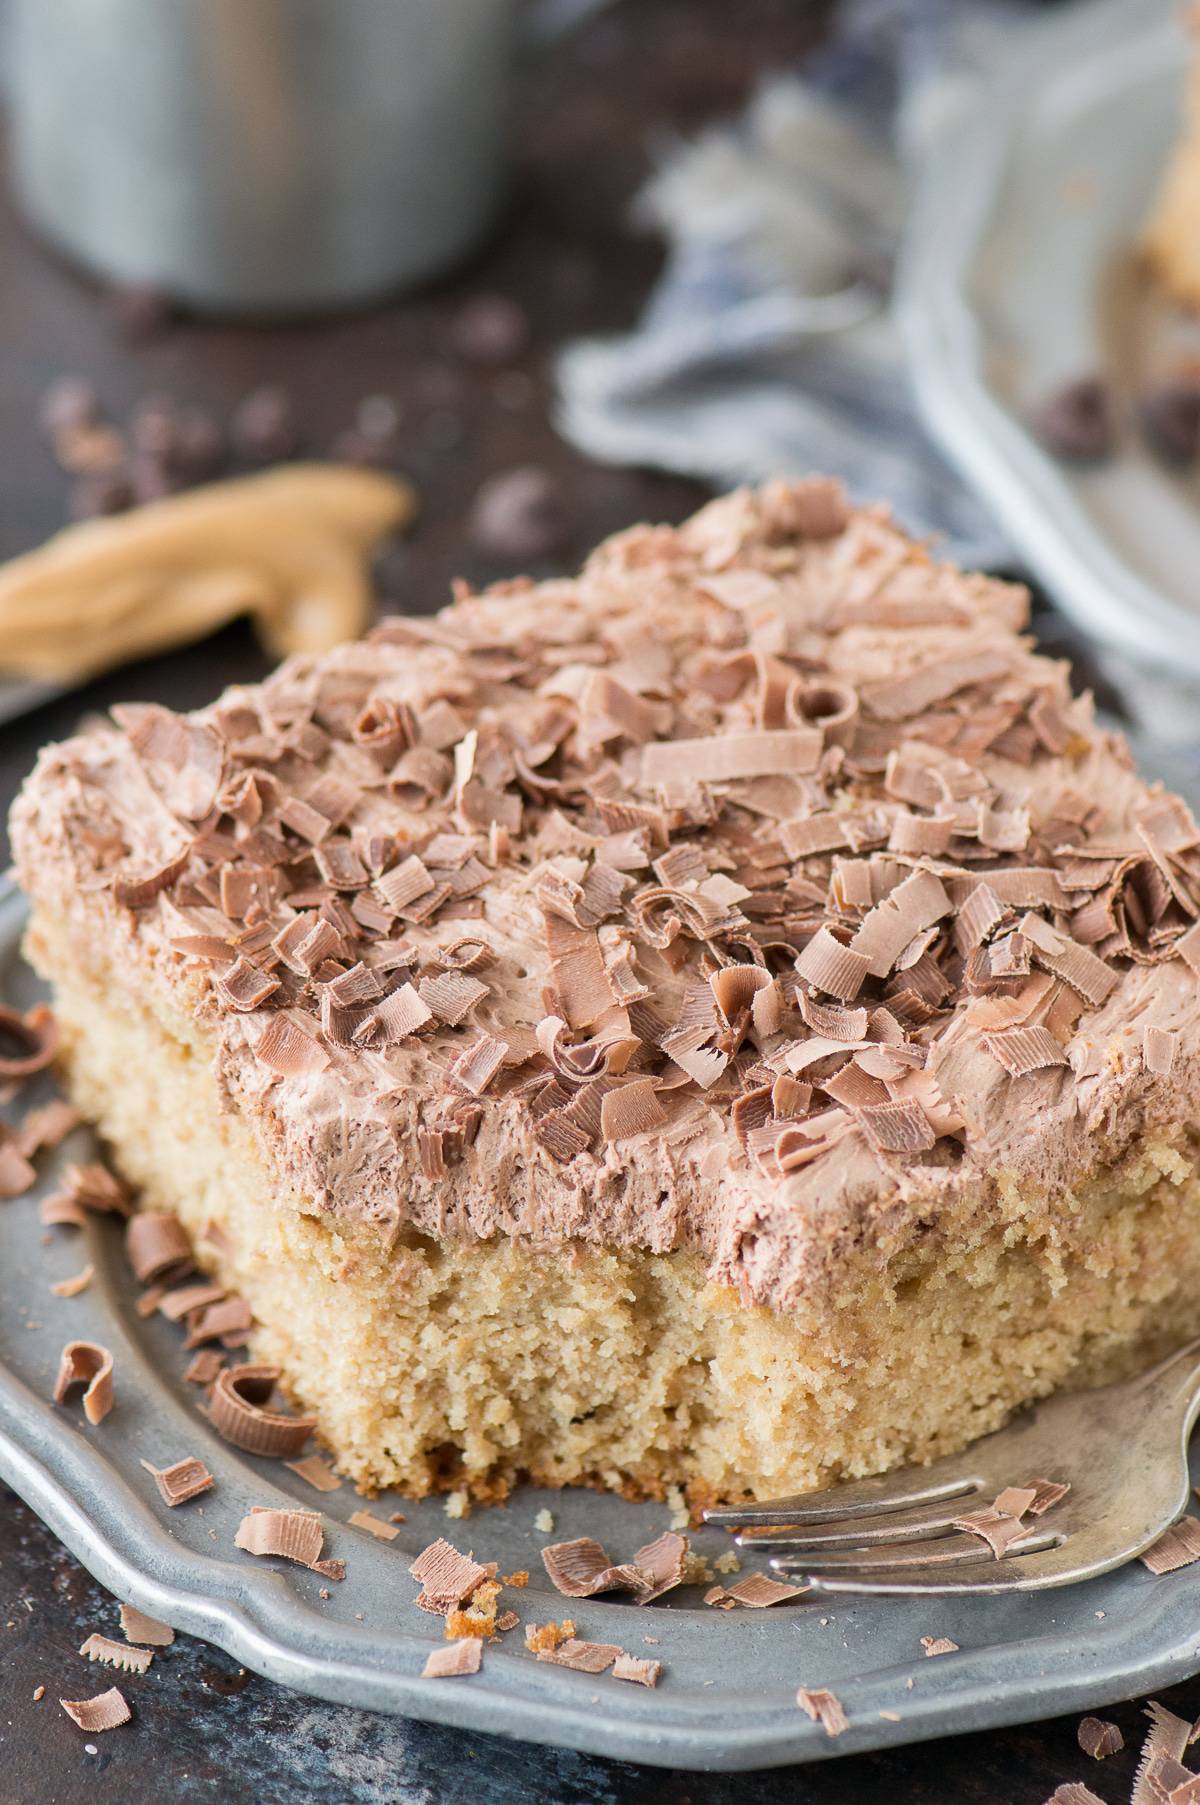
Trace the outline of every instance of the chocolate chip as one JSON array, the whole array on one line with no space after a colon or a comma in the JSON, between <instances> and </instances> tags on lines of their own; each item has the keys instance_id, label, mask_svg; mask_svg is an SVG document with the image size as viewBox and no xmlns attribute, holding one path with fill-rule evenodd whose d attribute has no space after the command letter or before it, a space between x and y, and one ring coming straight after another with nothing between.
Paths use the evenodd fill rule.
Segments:
<instances>
[{"instance_id":1,"label":"chocolate chip","mask_svg":"<svg viewBox=\"0 0 1200 1805\"><path fill-rule=\"evenodd\" d=\"M48 438L55 440L60 433L98 424L100 417L99 400L94 386L85 379L66 375L51 383L44 392L39 405L38 416L39 427Z\"/></svg>"},{"instance_id":2,"label":"chocolate chip","mask_svg":"<svg viewBox=\"0 0 1200 1805\"><path fill-rule=\"evenodd\" d=\"M1200 383L1184 379L1163 384L1145 397L1140 412L1141 424L1151 450L1166 463L1178 467L1192 464L1200 453Z\"/></svg>"},{"instance_id":3,"label":"chocolate chip","mask_svg":"<svg viewBox=\"0 0 1200 1805\"><path fill-rule=\"evenodd\" d=\"M1050 396L1034 414L1033 428L1046 448L1065 460L1082 463L1097 462L1109 456L1114 449L1115 435L1108 386L1099 377L1085 377L1064 385Z\"/></svg>"},{"instance_id":4,"label":"chocolate chip","mask_svg":"<svg viewBox=\"0 0 1200 1805\"><path fill-rule=\"evenodd\" d=\"M264 386L249 392L235 409L230 428L231 439L236 450L250 462L264 463L285 459L294 455L299 444L291 396L280 387Z\"/></svg>"},{"instance_id":5,"label":"chocolate chip","mask_svg":"<svg viewBox=\"0 0 1200 1805\"><path fill-rule=\"evenodd\" d=\"M561 544L568 528L559 490L550 474L538 466L525 466L493 476L483 483L477 493L470 517L470 534L479 548L505 558L530 559L545 556Z\"/></svg>"},{"instance_id":6,"label":"chocolate chip","mask_svg":"<svg viewBox=\"0 0 1200 1805\"><path fill-rule=\"evenodd\" d=\"M527 318L522 308L509 297L495 293L476 296L461 309L452 326L451 339L454 347L466 360L483 364L498 365L509 363L519 357L527 342L529 330Z\"/></svg>"}]
</instances>

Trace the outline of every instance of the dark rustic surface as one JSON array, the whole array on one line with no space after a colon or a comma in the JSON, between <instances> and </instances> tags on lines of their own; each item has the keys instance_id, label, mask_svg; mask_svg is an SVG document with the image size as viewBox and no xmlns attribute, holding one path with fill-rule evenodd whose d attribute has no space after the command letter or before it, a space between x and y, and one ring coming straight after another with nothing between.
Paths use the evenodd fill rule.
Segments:
<instances>
[{"instance_id":1,"label":"dark rustic surface","mask_svg":"<svg viewBox=\"0 0 1200 1805\"><path fill-rule=\"evenodd\" d=\"M62 372L88 374L118 420L144 395L164 391L225 416L249 386L282 381L294 392L308 451L321 453L367 393L393 394L402 411L400 466L422 491L421 523L381 573L388 603L417 611L439 606L456 574L483 581L507 569L464 539L464 523L482 480L510 466L536 464L553 476L566 525L544 568L572 563L601 535L641 517L678 519L702 497L685 481L591 467L556 439L548 418L550 354L565 337L622 327L634 318L657 264L657 247L628 230L627 203L667 130L687 130L738 105L760 69L795 63L819 35L824 8L783 0L740 0L735 31L729 0L620 0L539 80L522 131L519 192L510 228L469 272L405 304L345 321L275 330L181 324L144 343L124 338L104 297L31 245L0 194L0 556L26 549L63 522L68 491L33 423L40 394ZM552 1801L556 1805L726 1805L753 1799L764 1805L1039 1804L1061 1780L1086 1776L1108 1800L1127 1797L1133 1751L1097 1768L1077 1751L1074 1720L757 1777L672 1776L564 1752L544 1751L319 1704L242 1672L222 1654L185 1638L158 1657L149 1675L120 1680L135 1709L134 1723L105 1737L88 1738L66 1720L55 1700L102 1691L109 1677L75 1652L91 1630L116 1633L116 1606L15 1499L0 1493L0 1805L184 1805L209 1800L239 1805L456 1805L456 1801ZM248 631L235 627L191 651L132 667L0 731L0 806L6 806L39 746L119 697L154 697L182 707L207 701L226 681L260 675L264 665ZM489 291L517 298L529 319L529 344L507 369L483 369L454 349L454 322L464 301ZM1200 1682L1167 1699L1185 1716L1200 1710ZM1140 1713L1131 1705L1112 1712L1134 1744Z\"/></svg>"}]
</instances>

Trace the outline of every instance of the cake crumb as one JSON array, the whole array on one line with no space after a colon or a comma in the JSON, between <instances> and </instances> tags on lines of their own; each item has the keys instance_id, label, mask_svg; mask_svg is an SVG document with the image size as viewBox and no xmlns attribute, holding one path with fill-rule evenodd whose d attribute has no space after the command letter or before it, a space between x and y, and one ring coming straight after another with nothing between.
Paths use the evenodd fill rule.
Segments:
<instances>
[{"instance_id":1,"label":"cake crumb","mask_svg":"<svg viewBox=\"0 0 1200 1805\"><path fill-rule=\"evenodd\" d=\"M525 1640L527 1648L533 1653L538 1654L555 1650L560 1644L573 1638L575 1634L576 1626L573 1620L567 1619L560 1623L551 1622L544 1624L525 1624Z\"/></svg>"},{"instance_id":2,"label":"cake crumb","mask_svg":"<svg viewBox=\"0 0 1200 1805\"><path fill-rule=\"evenodd\" d=\"M529 1570L518 1570L510 1574L501 1576L499 1581L502 1585L520 1589L528 1586L529 1578Z\"/></svg>"},{"instance_id":3,"label":"cake crumb","mask_svg":"<svg viewBox=\"0 0 1200 1805\"><path fill-rule=\"evenodd\" d=\"M456 1490L446 1497L444 1508L445 1513L449 1518L457 1520L466 1519L471 1513L471 1506L469 1494L464 1490Z\"/></svg>"},{"instance_id":4,"label":"cake crumb","mask_svg":"<svg viewBox=\"0 0 1200 1805\"><path fill-rule=\"evenodd\" d=\"M690 1511L682 1490L678 1485L672 1485L667 1488L666 1499L671 1510L670 1527L675 1530L681 1530L687 1528L690 1522Z\"/></svg>"},{"instance_id":5,"label":"cake crumb","mask_svg":"<svg viewBox=\"0 0 1200 1805\"><path fill-rule=\"evenodd\" d=\"M712 1563L713 1572L724 1574L732 1573L741 1571L742 1564L738 1556L731 1550L717 1557Z\"/></svg>"},{"instance_id":6,"label":"cake crumb","mask_svg":"<svg viewBox=\"0 0 1200 1805\"><path fill-rule=\"evenodd\" d=\"M539 1532L545 1534L553 1533L555 1526L555 1518L548 1508L542 1508L534 1518L533 1527Z\"/></svg>"},{"instance_id":7,"label":"cake crumb","mask_svg":"<svg viewBox=\"0 0 1200 1805\"><path fill-rule=\"evenodd\" d=\"M44 1685L38 1685L34 1690L32 1695L34 1702L39 1702L44 1698L46 1689Z\"/></svg>"}]
</instances>

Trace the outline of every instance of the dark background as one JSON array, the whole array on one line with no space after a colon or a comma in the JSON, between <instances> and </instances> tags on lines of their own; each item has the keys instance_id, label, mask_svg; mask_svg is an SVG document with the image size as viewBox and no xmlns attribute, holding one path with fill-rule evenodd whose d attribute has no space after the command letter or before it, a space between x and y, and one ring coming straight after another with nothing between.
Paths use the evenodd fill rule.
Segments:
<instances>
[{"instance_id":1,"label":"dark background","mask_svg":"<svg viewBox=\"0 0 1200 1805\"><path fill-rule=\"evenodd\" d=\"M620 330L634 321L659 262L659 247L629 226L628 205L665 137L738 109L763 68L795 66L822 37L828 7L791 0L621 0L569 45L531 93L520 135L514 214L494 246L454 281L387 309L331 323L260 329L175 322L147 337L129 333L120 306L29 242L0 186L0 557L29 549L65 521L69 490L37 427L38 400L63 373L88 375L117 423L145 396L164 392L225 419L250 387L280 382L293 396L307 452L323 454L365 395L389 394L402 410L396 463L418 486L422 511L415 530L380 568L382 604L419 612L442 605L455 575L481 581L513 573L514 563L474 543L464 529L482 481L514 465L545 471L561 525L533 574L574 565L597 539L642 517L678 521L705 497L695 484L658 475L593 467L561 443L550 424L552 351L579 333ZM819 1766L750 1776L673 1775L323 1705L245 1673L219 1652L184 1637L157 1658L149 1676L124 1683L137 1715L129 1727L89 1740L66 1719L55 1700L102 1690L109 1676L78 1661L78 1645L91 1630L115 1633L115 1605L24 1507L0 1488L0 1805L186 1805L207 1800L276 1805L457 1805L457 1801L553 1801L555 1805L794 1805L1039 1805L1062 1780L1085 1778L1110 1801L1127 1798L1142 1723L1136 1705L1113 1710L1131 1747L1100 1768L1077 1749L1074 1719ZM40 746L117 699L154 698L180 708L208 702L226 682L257 678L266 665L248 629L235 626L193 649L126 668L0 729L0 810L5 810ZM461 352L462 307L485 293L518 301L528 324L527 343L498 368ZM1184 1717L1200 1712L1200 1681L1164 1699Z\"/></svg>"}]
</instances>

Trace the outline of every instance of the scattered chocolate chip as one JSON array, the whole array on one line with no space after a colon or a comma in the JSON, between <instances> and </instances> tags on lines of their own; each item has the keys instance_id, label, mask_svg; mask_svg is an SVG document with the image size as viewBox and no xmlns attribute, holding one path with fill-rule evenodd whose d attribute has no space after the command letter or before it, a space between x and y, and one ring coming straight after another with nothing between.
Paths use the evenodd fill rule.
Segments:
<instances>
[{"instance_id":1,"label":"scattered chocolate chip","mask_svg":"<svg viewBox=\"0 0 1200 1805\"><path fill-rule=\"evenodd\" d=\"M1116 440L1108 385L1097 377L1085 377L1064 385L1047 398L1035 412L1033 419L1034 430L1046 448L1064 460L1080 463L1098 462L1111 455Z\"/></svg>"},{"instance_id":2,"label":"scattered chocolate chip","mask_svg":"<svg viewBox=\"0 0 1200 1805\"><path fill-rule=\"evenodd\" d=\"M480 549L508 560L535 559L546 556L562 543L567 533L567 519L557 484L549 472L533 465L506 471L484 481L476 495L469 521L469 532Z\"/></svg>"},{"instance_id":3,"label":"scattered chocolate chip","mask_svg":"<svg viewBox=\"0 0 1200 1805\"><path fill-rule=\"evenodd\" d=\"M526 314L517 302L502 294L488 293L475 296L462 307L452 326L451 339L454 348L469 361L482 364L499 365L510 363L520 356L528 340L529 326Z\"/></svg>"}]
</instances>

